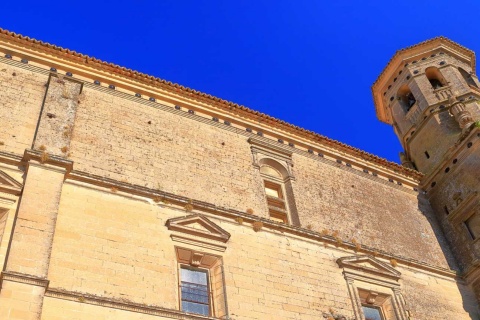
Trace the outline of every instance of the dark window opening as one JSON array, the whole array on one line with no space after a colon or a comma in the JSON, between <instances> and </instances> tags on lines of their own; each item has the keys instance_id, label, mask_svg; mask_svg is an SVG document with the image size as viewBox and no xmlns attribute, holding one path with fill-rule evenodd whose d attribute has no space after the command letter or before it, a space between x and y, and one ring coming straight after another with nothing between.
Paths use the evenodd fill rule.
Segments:
<instances>
[{"instance_id":1,"label":"dark window opening","mask_svg":"<svg viewBox=\"0 0 480 320\"><path fill-rule=\"evenodd\" d=\"M444 86L443 85L438 79L432 78L434 79L429 79L430 83L434 89L438 89Z\"/></svg>"},{"instance_id":2,"label":"dark window opening","mask_svg":"<svg viewBox=\"0 0 480 320\"><path fill-rule=\"evenodd\" d=\"M425 155L428 160L430 157L429 153L427 152L429 151L425 151Z\"/></svg>"},{"instance_id":3,"label":"dark window opening","mask_svg":"<svg viewBox=\"0 0 480 320\"><path fill-rule=\"evenodd\" d=\"M412 93L411 92L406 95L406 96L408 104L408 110L410 110L410 109L416 102L416 100Z\"/></svg>"},{"instance_id":4,"label":"dark window opening","mask_svg":"<svg viewBox=\"0 0 480 320\"><path fill-rule=\"evenodd\" d=\"M407 85L403 85L399 90L397 93L398 99L405 113L409 111L415 104L416 103L416 99L414 95L412 93Z\"/></svg>"},{"instance_id":5,"label":"dark window opening","mask_svg":"<svg viewBox=\"0 0 480 320\"><path fill-rule=\"evenodd\" d=\"M445 79L439 69L435 67L430 67L425 70L425 74L431 85L433 89L438 89L447 85L447 83Z\"/></svg>"}]
</instances>

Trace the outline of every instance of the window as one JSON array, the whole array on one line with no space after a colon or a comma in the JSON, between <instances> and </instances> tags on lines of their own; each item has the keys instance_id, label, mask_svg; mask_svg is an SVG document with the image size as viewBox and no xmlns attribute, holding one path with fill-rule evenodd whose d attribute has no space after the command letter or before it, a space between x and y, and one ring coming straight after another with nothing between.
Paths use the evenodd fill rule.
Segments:
<instances>
[{"instance_id":1,"label":"window","mask_svg":"<svg viewBox=\"0 0 480 320\"><path fill-rule=\"evenodd\" d=\"M430 67L425 70L425 72L426 76L430 83L433 89L438 89L445 86L447 83L440 71L435 67Z\"/></svg>"},{"instance_id":2,"label":"window","mask_svg":"<svg viewBox=\"0 0 480 320\"><path fill-rule=\"evenodd\" d=\"M359 287L358 291L362 306L363 315L365 320L384 320L389 319L396 320L397 318L394 311L392 301L391 295L363 289Z\"/></svg>"},{"instance_id":3,"label":"window","mask_svg":"<svg viewBox=\"0 0 480 320\"><path fill-rule=\"evenodd\" d=\"M363 305L362 308L364 315L366 320L384 320L384 317L382 316L382 312L380 308L376 307L367 306Z\"/></svg>"},{"instance_id":4,"label":"window","mask_svg":"<svg viewBox=\"0 0 480 320\"><path fill-rule=\"evenodd\" d=\"M268 165L262 165L260 169L260 173L264 179L264 188L266 200L267 203L269 216L272 220L283 223L289 223L289 217L288 204L285 195L285 184L282 178L281 172L277 170L273 167Z\"/></svg>"},{"instance_id":5,"label":"window","mask_svg":"<svg viewBox=\"0 0 480 320\"><path fill-rule=\"evenodd\" d=\"M398 282L401 275L397 270L386 263L371 256L352 256L339 258L336 263L343 269L343 274L347 283L348 291L351 295L352 303L355 319L362 320L393 320L408 319L405 307L405 302L401 294L400 284Z\"/></svg>"},{"instance_id":6,"label":"window","mask_svg":"<svg viewBox=\"0 0 480 320\"><path fill-rule=\"evenodd\" d=\"M403 85L399 90L397 93L398 100L399 100L401 105L405 112L407 112L415 105L416 101L416 99L412 93L407 85Z\"/></svg>"},{"instance_id":7,"label":"window","mask_svg":"<svg viewBox=\"0 0 480 320\"><path fill-rule=\"evenodd\" d=\"M474 214L464 222L471 237L474 240L480 237L480 215L478 214Z\"/></svg>"},{"instance_id":8,"label":"window","mask_svg":"<svg viewBox=\"0 0 480 320\"><path fill-rule=\"evenodd\" d=\"M284 197L284 193L282 189L282 185L266 180L264 182L265 191L267 202L269 215L271 219L280 222L284 223L288 223L288 216L286 204Z\"/></svg>"},{"instance_id":9,"label":"window","mask_svg":"<svg viewBox=\"0 0 480 320\"><path fill-rule=\"evenodd\" d=\"M261 179L259 182L263 189L263 194L268 209L269 218L274 221L287 224L300 225L299 219L294 197L293 185L292 183L295 179L292 170L293 166L292 159L292 151L282 144L272 144L257 138L251 138L248 140L251 145L253 160L253 164L259 171Z\"/></svg>"},{"instance_id":10,"label":"window","mask_svg":"<svg viewBox=\"0 0 480 320\"><path fill-rule=\"evenodd\" d=\"M180 271L180 283L181 305L181 310L186 312L199 314L209 316L210 314L210 298L208 278L208 271L196 268L192 268L187 266L181 266Z\"/></svg>"},{"instance_id":11,"label":"window","mask_svg":"<svg viewBox=\"0 0 480 320\"><path fill-rule=\"evenodd\" d=\"M178 306L181 311L219 318L229 318L228 311L223 263L222 257L218 255L222 253L227 249L226 244L230 238L230 234L208 218L200 214L192 214L194 215L175 217L167 220L165 225L171 233L170 237L176 245L175 250L178 266L177 270L178 278Z\"/></svg>"},{"instance_id":12,"label":"window","mask_svg":"<svg viewBox=\"0 0 480 320\"><path fill-rule=\"evenodd\" d=\"M228 317L228 312L222 259L218 256L190 249L177 247L176 250L178 265L179 309L184 312L220 318L224 317Z\"/></svg>"}]
</instances>

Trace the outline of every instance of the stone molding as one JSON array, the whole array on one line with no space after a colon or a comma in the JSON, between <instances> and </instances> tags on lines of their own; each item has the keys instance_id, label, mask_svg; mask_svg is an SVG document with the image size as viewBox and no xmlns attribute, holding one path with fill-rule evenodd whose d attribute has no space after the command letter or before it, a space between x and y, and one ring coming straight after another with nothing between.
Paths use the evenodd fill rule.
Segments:
<instances>
[{"instance_id":1,"label":"stone molding","mask_svg":"<svg viewBox=\"0 0 480 320\"><path fill-rule=\"evenodd\" d=\"M260 139L256 137L252 137L247 140L251 145L252 153L257 153L259 152L276 159L286 161L291 160L293 152L287 148L281 145L273 144L267 139Z\"/></svg>"},{"instance_id":2,"label":"stone molding","mask_svg":"<svg viewBox=\"0 0 480 320\"><path fill-rule=\"evenodd\" d=\"M365 152L360 152L360 155L354 155L339 150L337 146L331 143L321 144L315 142L308 141L301 137L285 136L283 139L294 142L295 147L283 145L274 140L270 136L264 139L270 142L291 150L292 152L318 160L330 165L336 165L336 160L340 160L352 164L356 167L355 171L359 173L364 169L370 172L374 172L379 175L373 177L376 181L385 181L381 177L388 179L392 177L402 183L402 185L414 187L418 186L418 181L424 176L420 172L400 166L401 168L387 166L381 163L376 163L375 159L383 159ZM84 86L92 90L96 90L110 95L114 95L119 97L169 112L210 125L250 137L257 138L254 133L250 133L240 129L237 125L226 125L213 121L209 118L195 114L177 110L159 101L152 102L143 98L137 98L128 93L117 90L112 90L105 87L96 85L92 83L84 82ZM0 61L31 71L49 75L50 71L45 70L39 67L28 64L23 64L13 60L0 57ZM309 154L307 145L312 145L317 154ZM352 167L341 166L338 168L347 169L352 169ZM325 157L318 156L318 153L322 153ZM193 106L188 108L196 109ZM245 127L250 127L246 123ZM85 79L81 79L80 81L85 81ZM241 126L245 124L238 124Z\"/></svg>"},{"instance_id":3,"label":"stone molding","mask_svg":"<svg viewBox=\"0 0 480 320\"><path fill-rule=\"evenodd\" d=\"M410 319L404 307L404 302L401 296L400 285L397 281L401 278L401 273L385 263L369 255L356 256L344 257L337 259L337 264L342 268L352 303L355 316L356 319L364 319L358 285L362 287L361 283L374 284L384 288L385 292L380 292L386 294L392 297L392 302L395 315L397 320L406 320ZM372 292L375 297L378 294Z\"/></svg>"},{"instance_id":4,"label":"stone molding","mask_svg":"<svg viewBox=\"0 0 480 320\"><path fill-rule=\"evenodd\" d=\"M412 60L423 55L427 52L437 50L442 50L462 61L467 63L475 71L475 56L474 52L445 37L437 37L406 48L398 51L390 60L387 65L380 74L372 86L372 91L377 117L380 121L391 124L392 122L392 117L388 108L384 101L382 93L382 88L388 84L389 79L393 77L393 73L398 70L399 66L403 66L403 62Z\"/></svg>"},{"instance_id":5,"label":"stone molding","mask_svg":"<svg viewBox=\"0 0 480 320\"><path fill-rule=\"evenodd\" d=\"M443 112L447 112L451 113L452 105L448 105L448 103L443 104L442 102L438 102L440 103L433 104L423 110L423 113L419 114L418 118L421 120L417 123L413 124L405 133L402 138L405 149L406 155L410 154L410 145L413 140L418 136L423 128L428 122L431 118L438 114ZM480 101L480 93L472 92L474 93L466 93L462 95L457 96L457 99L465 99L464 103L470 103L474 101ZM476 97L476 99L468 100L467 99L472 96ZM441 106L447 104L446 108L440 108Z\"/></svg>"},{"instance_id":6,"label":"stone molding","mask_svg":"<svg viewBox=\"0 0 480 320\"><path fill-rule=\"evenodd\" d=\"M401 278L401 273L392 267L385 263L377 259L372 256L366 255L356 256L344 257L337 259L337 264L342 268L349 270L350 273L355 270L367 274L371 274L382 277L390 278L397 281Z\"/></svg>"},{"instance_id":7,"label":"stone molding","mask_svg":"<svg viewBox=\"0 0 480 320\"><path fill-rule=\"evenodd\" d=\"M8 194L19 195L21 194L23 188L23 184L17 181L13 178L1 170L0 171L0 193L4 193Z\"/></svg>"},{"instance_id":8,"label":"stone molding","mask_svg":"<svg viewBox=\"0 0 480 320\"><path fill-rule=\"evenodd\" d=\"M49 283L48 279L41 278L26 274L23 274L15 272L3 271L1 274L1 278L0 280L3 284L3 281L10 281L22 283L27 284L48 288Z\"/></svg>"},{"instance_id":9,"label":"stone molding","mask_svg":"<svg viewBox=\"0 0 480 320\"><path fill-rule=\"evenodd\" d=\"M169 206L183 208L186 204L191 203L196 211L230 219L243 218L244 224L259 221L263 223L264 228L286 233L315 241L328 243L334 246L338 245L337 239L332 236L326 235L297 226L285 224L236 210L217 206L207 202L193 200L189 198L166 192L126 183L74 170L66 176L67 181L72 180L102 187L109 190L112 186L118 189L117 195L121 196L123 191L129 195L134 195L149 199L159 198L170 202ZM394 255L379 249L368 246L362 245L359 251L372 255L387 259L395 259L402 264L451 278L459 278L456 271L432 265L410 258ZM358 245L347 241L342 243L342 248L353 251L357 251Z\"/></svg>"},{"instance_id":10,"label":"stone molding","mask_svg":"<svg viewBox=\"0 0 480 320\"><path fill-rule=\"evenodd\" d=\"M173 85L165 81L92 58L57 47L38 42L34 45L37 49L32 52L26 37L18 36L13 38L17 43L4 44L0 50L7 52L16 58L17 56L26 57L37 63L46 67L56 66L59 73L61 68L76 73L89 82L93 80L109 81L117 84L121 87L132 92L139 92L151 91L145 95L152 96L162 95L165 100L170 102L177 101L187 105L195 104L200 110L205 109L207 114L215 113L224 114L228 118L243 119L241 123L248 122L247 127L256 127L261 128L267 125L272 136L278 136L276 130L282 130L288 136L287 140L296 141L298 145L320 145L324 148L332 148L358 159L363 159L372 164L378 165L389 170L400 172L406 176L418 179L422 177L420 173L361 150L287 123L256 111L177 85ZM18 63L14 60L0 57L5 63L14 64L24 68L32 68L32 65ZM0 28L0 42L6 38L10 33ZM61 54L62 59L58 60L57 56L59 49L69 54ZM44 72L44 68L36 67Z\"/></svg>"},{"instance_id":11,"label":"stone molding","mask_svg":"<svg viewBox=\"0 0 480 320\"><path fill-rule=\"evenodd\" d=\"M201 201L192 200L192 204L196 210L206 213L225 217L230 219L241 218L247 223L252 223L256 221L261 221L265 228L286 233L315 241L327 243L336 246L338 242L334 237L322 234L308 229L276 222L265 218L256 216L239 211L223 207L219 207L213 204ZM177 205L183 208L191 199L174 194L145 187L126 183L80 171L72 170L66 174L66 181L76 181L95 186L107 189L114 187L119 190L118 196L123 192L129 195L133 195L149 199L160 198L169 201L173 206ZM441 267L439 267L410 258L394 255L379 249L368 246L362 245L361 252L378 256L387 259L393 258L403 265L409 266L455 279L461 279L456 271ZM10 153L0 152L0 162L9 163L16 165L22 165L22 157ZM357 250L357 245L350 242L343 242L342 247L353 252ZM65 159L60 159L61 161L73 165L73 162Z\"/></svg>"},{"instance_id":12,"label":"stone molding","mask_svg":"<svg viewBox=\"0 0 480 320\"><path fill-rule=\"evenodd\" d=\"M192 240L192 241L196 241L196 239L191 237L198 237L210 240L214 240L225 243L228 242L231 235L226 231L220 227L204 216L199 214L194 214L184 217L180 217L168 219L165 224L168 229L169 230L178 232L182 234L182 238L188 238ZM203 228L201 229L190 226L196 224L200 225Z\"/></svg>"},{"instance_id":13,"label":"stone molding","mask_svg":"<svg viewBox=\"0 0 480 320\"><path fill-rule=\"evenodd\" d=\"M124 300L101 297L89 294L82 293L56 288L48 288L45 293L45 297L65 300L94 305L104 307L139 313L142 313L154 316L172 318L172 319L197 320L220 319L218 318L209 317L183 312L178 310L170 309L132 302Z\"/></svg>"},{"instance_id":14,"label":"stone molding","mask_svg":"<svg viewBox=\"0 0 480 320\"><path fill-rule=\"evenodd\" d=\"M464 221L474 214L474 208L476 207L480 208L480 198L477 191L468 194L465 199L458 204L450 213L447 218L454 223L459 223Z\"/></svg>"},{"instance_id":15,"label":"stone molding","mask_svg":"<svg viewBox=\"0 0 480 320\"><path fill-rule=\"evenodd\" d=\"M45 162L41 160L42 152L35 150L30 149L26 149L23 156L22 161L31 165L35 165L38 163L42 165L47 168L57 171L62 168L61 172L67 173L73 170L73 161L54 155L48 154L48 158Z\"/></svg>"}]
</instances>

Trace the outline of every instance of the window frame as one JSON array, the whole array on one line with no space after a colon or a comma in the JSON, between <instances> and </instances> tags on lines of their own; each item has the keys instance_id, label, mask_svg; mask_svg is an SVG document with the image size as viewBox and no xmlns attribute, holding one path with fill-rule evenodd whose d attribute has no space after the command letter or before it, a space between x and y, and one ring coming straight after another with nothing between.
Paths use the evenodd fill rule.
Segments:
<instances>
[{"instance_id":1,"label":"window frame","mask_svg":"<svg viewBox=\"0 0 480 320\"><path fill-rule=\"evenodd\" d=\"M353 308L355 319L365 320L362 306L380 307L382 312L383 320L403 320L410 319L405 309L405 302L401 294L401 286L399 282L401 277L401 273L390 265L372 256L366 255L348 256L337 259L337 264L343 269L343 273Z\"/></svg>"},{"instance_id":2,"label":"window frame","mask_svg":"<svg viewBox=\"0 0 480 320\"><path fill-rule=\"evenodd\" d=\"M272 220L281 223L287 224L291 224L291 219L288 200L287 199L284 180L261 172L261 176L263 181L263 189L269 217ZM280 197L276 197L268 195L266 191L267 187L267 184L276 186ZM283 208L275 205L271 205L271 203L276 201L277 202L283 202ZM272 216L272 212L275 216L275 214L284 216L284 219ZM266 164L265 163L262 167L266 166L274 169L276 169ZM268 188L273 190L273 188Z\"/></svg>"},{"instance_id":3,"label":"window frame","mask_svg":"<svg viewBox=\"0 0 480 320\"><path fill-rule=\"evenodd\" d=\"M193 266L183 263L179 262L178 265L178 284L179 306L179 310L183 312L211 317L213 313L212 306L213 308L212 299L212 292L210 274L210 270L206 268L197 267ZM207 289L208 305L208 315L192 312L187 311L183 309L183 305L184 299L182 297L182 285L181 270L186 269L192 271L198 271L206 274L207 286L206 284ZM192 301L185 300L187 302L202 304Z\"/></svg>"},{"instance_id":4,"label":"window frame","mask_svg":"<svg viewBox=\"0 0 480 320\"><path fill-rule=\"evenodd\" d=\"M373 305L366 304L362 303L362 311L364 312L363 308L367 308L376 309L378 310L381 318L380 320L385 320L386 318L384 312L384 311L381 306Z\"/></svg>"}]
</instances>

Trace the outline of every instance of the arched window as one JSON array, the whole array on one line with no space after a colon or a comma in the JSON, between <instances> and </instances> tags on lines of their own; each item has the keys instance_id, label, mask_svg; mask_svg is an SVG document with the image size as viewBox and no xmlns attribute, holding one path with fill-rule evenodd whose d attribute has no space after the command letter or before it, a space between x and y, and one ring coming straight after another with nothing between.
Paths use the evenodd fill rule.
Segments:
<instances>
[{"instance_id":1,"label":"arched window","mask_svg":"<svg viewBox=\"0 0 480 320\"><path fill-rule=\"evenodd\" d=\"M407 85L404 85L398 90L397 95L398 99L403 108L405 112L407 112L415 105L416 101L416 99L412 93Z\"/></svg>"},{"instance_id":2,"label":"arched window","mask_svg":"<svg viewBox=\"0 0 480 320\"><path fill-rule=\"evenodd\" d=\"M284 223L290 223L290 215L287 197L287 189L285 185L285 179L288 178L288 172L281 164L272 159L265 158L260 160L260 173L263 179L266 200L268 207L268 211L270 219Z\"/></svg>"},{"instance_id":3,"label":"arched window","mask_svg":"<svg viewBox=\"0 0 480 320\"><path fill-rule=\"evenodd\" d=\"M294 184L295 178L292 171L293 166L292 157L292 152L290 149L280 145L270 143L255 137L251 137L248 141L251 145L254 167L257 168L261 181L268 210L269 218L275 221L296 226L300 226L300 222L294 196Z\"/></svg>"},{"instance_id":4,"label":"arched window","mask_svg":"<svg viewBox=\"0 0 480 320\"><path fill-rule=\"evenodd\" d=\"M428 78L428 79L433 89L438 89L447 85L447 83L440 71L435 67L430 67L425 70L426 77Z\"/></svg>"},{"instance_id":5,"label":"arched window","mask_svg":"<svg viewBox=\"0 0 480 320\"><path fill-rule=\"evenodd\" d=\"M477 84L476 83L473 79L471 75L463 69L462 68L458 68L458 69L465 81L469 86L474 86L472 87L478 88Z\"/></svg>"}]
</instances>

